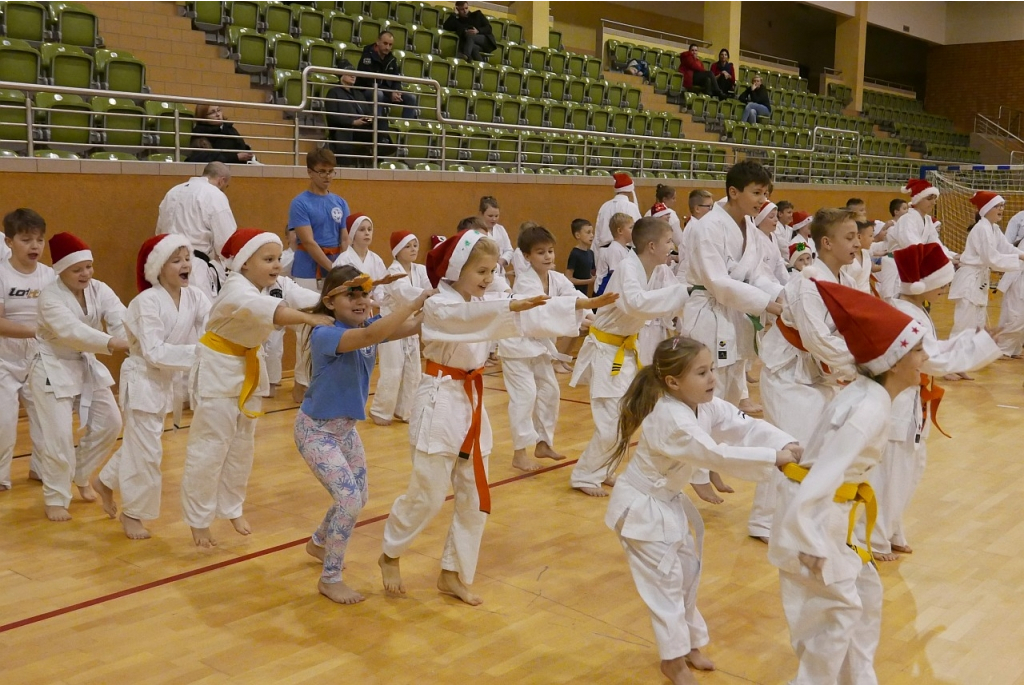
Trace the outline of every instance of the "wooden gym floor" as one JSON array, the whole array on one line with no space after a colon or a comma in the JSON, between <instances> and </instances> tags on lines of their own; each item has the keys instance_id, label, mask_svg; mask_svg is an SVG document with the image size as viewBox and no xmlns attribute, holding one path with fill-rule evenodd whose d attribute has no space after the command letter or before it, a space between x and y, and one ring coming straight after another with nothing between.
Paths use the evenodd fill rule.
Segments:
<instances>
[{"instance_id":1,"label":"wooden gym floor","mask_svg":"<svg viewBox=\"0 0 1024 685\"><path fill-rule=\"evenodd\" d=\"M636 593L616 537L602 524L606 501L585 497L568 489L570 462L528 476L513 470L502 377L497 372L486 379L486 399L496 440L490 466L494 506L485 534L475 589L486 602L473 609L433 590L450 503L402 559L408 597L385 598L376 565L384 519L393 500L404 491L410 466L406 425L359 427L369 455L370 499L348 550L346 580L368 600L346 608L316 594L319 565L302 547L329 505L329 497L308 471L291 442L294 410L287 387L265 405L245 510L255 533L241 538L222 520L213 527L220 545L212 551L197 551L181 518L178 494L188 429L165 434L163 516L151 525L153 540L130 542L96 504L73 502L71 523L57 524L44 520L38 483L27 482L29 444L22 424L13 469L14 488L0 495L0 674L3 683L319 683L340 678L357 683L662 683L647 612ZM975 382L948 383L940 421L954 439L931 433L929 467L906 519L915 553L880 567L885 589L883 634L876 665L881 683L1024 684L1024 593L1024 532L1019 505L1024 495L1024 388L1024 361L1001 361L976 374ZM728 477L738 491L719 507L698 502L708 528L699 605L710 626L716 673L697 675L702 684L784 683L796 669L779 600L777 572L766 562L764 545L744 535L753 485ZM584 449L591 427L586 389L569 389L564 375L557 447L573 459ZM948 330L952 307L944 301L935 308L941 331Z\"/></svg>"}]
</instances>

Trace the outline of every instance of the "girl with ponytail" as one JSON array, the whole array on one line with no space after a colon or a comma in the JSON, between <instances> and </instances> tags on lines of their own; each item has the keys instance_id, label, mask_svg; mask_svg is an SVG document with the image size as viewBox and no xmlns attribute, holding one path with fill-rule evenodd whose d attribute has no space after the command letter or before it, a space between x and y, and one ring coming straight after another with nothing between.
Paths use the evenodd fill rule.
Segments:
<instances>
[{"instance_id":1,"label":"girl with ponytail","mask_svg":"<svg viewBox=\"0 0 1024 685\"><path fill-rule=\"evenodd\" d=\"M675 684L697 683L689 669L714 670L714 664L699 650L709 642L707 627L696 606L703 528L699 513L682 491L696 469L725 470L738 477L756 481L770 478L774 468L796 462L803 450L790 436L764 421L747 417L727 402L714 396L715 376L712 354L698 341L679 336L661 342L655 351L653 363L639 371L621 401L617 446L606 464L611 473L624 458L636 429L640 430L636 452L614 487L605 521L618 535L639 593L648 606L660 654L662 673Z\"/></svg>"}]
</instances>

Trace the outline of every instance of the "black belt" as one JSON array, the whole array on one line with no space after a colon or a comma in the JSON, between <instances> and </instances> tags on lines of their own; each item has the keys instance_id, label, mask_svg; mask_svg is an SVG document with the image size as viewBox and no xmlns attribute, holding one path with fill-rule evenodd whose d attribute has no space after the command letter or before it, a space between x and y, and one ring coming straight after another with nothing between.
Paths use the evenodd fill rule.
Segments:
<instances>
[{"instance_id":1,"label":"black belt","mask_svg":"<svg viewBox=\"0 0 1024 685\"><path fill-rule=\"evenodd\" d=\"M214 266L210 257L204 252L197 250L193 250L194 256L203 261L204 261L212 272L216 285L216 289L219 294L221 288L221 284L218 271Z\"/></svg>"}]
</instances>

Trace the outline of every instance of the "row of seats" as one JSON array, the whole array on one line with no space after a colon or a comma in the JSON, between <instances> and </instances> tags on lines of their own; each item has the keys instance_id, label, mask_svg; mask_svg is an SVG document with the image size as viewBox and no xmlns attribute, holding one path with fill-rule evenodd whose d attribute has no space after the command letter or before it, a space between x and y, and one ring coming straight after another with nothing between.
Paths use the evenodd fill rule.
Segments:
<instances>
[{"instance_id":1,"label":"row of seats","mask_svg":"<svg viewBox=\"0 0 1024 685\"><path fill-rule=\"evenodd\" d=\"M827 95L840 101L845 106L850 104L853 99L853 89L849 86L845 84L833 82L827 83Z\"/></svg>"},{"instance_id":2,"label":"row of seats","mask_svg":"<svg viewBox=\"0 0 1024 685\"><path fill-rule=\"evenodd\" d=\"M894 124L907 124L947 131L954 131L954 126L952 120L941 116L918 112L888 108L875 105L867 105L864 111L865 116L883 126L890 126Z\"/></svg>"},{"instance_id":3,"label":"row of seats","mask_svg":"<svg viewBox=\"0 0 1024 685\"><path fill-rule=\"evenodd\" d=\"M35 148L31 157L45 159L68 159L72 160L87 159L109 161L139 161L162 162L174 162L174 156L168 153L156 152L148 152L135 155L128 153L116 151L96 151L80 154L65 150L44 148ZM0 148L0 158L16 158L21 155L12 150Z\"/></svg>"},{"instance_id":4,"label":"row of seats","mask_svg":"<svg viewBox=\"0 0 1024 685\"><path fill-rule=\"evenodd\" d=\"M946 145L968 147L970 142L970 135L962 134L947 130L932 128L921 126L897 123L894 127L894 131L897 137L911 145L920 146L925 146L929 144Z\"/></svg>"},{"instance_id":5,"label":"row of seats","mask_svg":"<svg viewBox=\"0 0 1024 685\"><path fill-rule=\"evenodd\" d=\"M928 144L926 147L925 157L931 159L962 162L969 163L976 163L980 162L980 151L967 147L954 145L936 144Z\"/></svg>"},{"instance_id":6,"label":"row of seats","mask_svg":"<svg viewBox=\"0 0 1024 685\"><path fill-rule=\"evenodd\" d=\"M26 40L4 37L0 39L0 80L84 88L96 88L138 93L149 92L145 83L146 65L126 51L103 49L95 49L91 55L78 46L58 43L42 43L38 50Z\"/></svg>"},{"instance_id":7,"label":"row of seats","mask_svg":"<svg viewBox=\"0 0 1024 685\"><path fill-rule=\"evenodd\" d=\"M0 2L0 34L6 37L38 43L49 42L62 43L91 49L104 46L99 34L97 17L93 12L80 3L70 2L33 2L18 0Z\"/></svg>"},{"instance_id":8,"label":"row of seats","mask_svg":"<svg viewBox=\"0 0 1024 685\"><path fill-rule=\"evenodd\" d=\"M913 97L905 96L873 90L865 89L863 95L863 106L866 108L870 106L876 106L908 112L924 112L924 107L922 102Z\"/></svg>"}]
</instances>

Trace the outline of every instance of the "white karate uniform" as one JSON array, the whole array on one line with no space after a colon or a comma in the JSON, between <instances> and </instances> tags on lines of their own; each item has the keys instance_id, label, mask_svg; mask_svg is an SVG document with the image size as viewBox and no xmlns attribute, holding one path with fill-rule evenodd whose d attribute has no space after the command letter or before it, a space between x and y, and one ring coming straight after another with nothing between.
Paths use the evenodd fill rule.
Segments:
<instances>
[{"instance_id":1,"label":"white karate uniform","mask_svg":"<svg viewBox=\"0 0 1024 685\"><path fill-rule=\"evenodd\" d=\"M1020 258L1024 251L1011 245L1006 239L999 227L982 217L969 232L959 266L951 284L948 297L956 302L952 335L986 326L990 284L990 269L1005 272L1018 272L1024 265Z\"/></svg>"},{"instance_id":2,"label":"white karate uniform","mask_svg":"<svg viewBox=\"0 0 1024 685\"><path fill-rule=\"evenodd\" d=\"M0 485L11 487L11 466L17 437L18 407L19 397L26 411L33 450L29 470L36 471L36 458L42 438L42 429L33 399L29 383L29 371L37 350L36 338L12 338L0 337L0 406L7 406L7 410L0 412ZM0 316L15 323L36 326L38 315L38 299L43 289L57 278L51 267L39 263L32 274L24 274L14 269L6 259L0 259Z\"/></svg>"},{"instance_id":3,"label":"white karate uniform","mask_svg":"<svg viewBox=\"0 0 1024 685\"><path fill-rule=\"evenodd\" d=\"M760 231L749 220L741 230L724 207L718 204L689 230L694 230L694 253L690 256L689 281L695 288L685 306L681 329L684 334L704 344L711 352L715 360L718 379L714 395L736 404L743 398L746 389L745 362L755 357L753 325L747 315L759 317L782 289L776 286L774 295L758 286L765 286L759 275L762 258Z\"/></svg>"},{"instance_id":4,"label":"white karate uniform","mask_svg":"<svg viewBox=\"0 0 1024 685\"><path fill-rule=\"evenodd\" d=\"M853 287L852 279L841 270L839 280L822 262L815 262L798 272L786 286L783 296L786 303L781 319L788 326L798 331L806 351L799 350L784 338L777 325L772 327L761 341L760 355L764 364L760 381L761 398L766 419L797 439L805 447L822 413L838 391L838 381L852 380L857 374L854 362L843 337L839 333L817 288L811 278ZM775 502L776 489L773 483L758 483L748 523L748 533L755 537L769 537ZM777 481L784 477L780 474L772 480Z\"/></svg>"},{"instance_id":5,"label":"white karate uniform","mask_svg":"<svg viewBox=\"0 0 1024 685\"><path fill-rule=\"evenodd\" d=\"M384 530L383 553L392 558L400 557L441 508L450 486L454 489L454 512L441 559L441 569L458 573L462 582L468 585L473 582L486 515L481 511L472 458L464 459L457 456L472 424L473 407L461 381L448 376L422 374L408 428L412 450L412 471L407 491L394 502ZM573 297L553 299L542 306L519 314L509 310L509 299L474 299L468 302L446 282L441 281L437 294L425 300L421 334L424 358L442 365L467 371L479 370L484 366L493 341L516 336L538 337L567 336L577 331ZM493 441L487 411L483 406L479 438L485 474Z\"/></svg>"},{"instance_id":6,"label":"white karate uniform","mask_svg":"<svg viewBox=\"0 0 1024 685\"><path fill-rule=\"evenodd\" d=\"M514 450L525 449L540 442L552 447L559 410L560 391L551 360L571 361L570 357L557 352L554 339L542 338L517 337L498 340L498 353L502 361L502 373L508 395L508 412ZM547 273L548 282L546 291L536 271L532 267L518 275L512 290L513 298L527 298L546 294L553 298L559 297L577 299L586 297L564 275L553 269ZM577 310L575 316L577 333L588 310Z\"/></svg>"},{"instance_id":7,"label":"white karate uniform","mask_svg":"<svg viewBox=\"0 0 1024 685\"><path fill-rule=\"evenodd\" d=\"M639 363L641 367L649 365L653 362L653 356L658 345L663 341L675 333L675 322L673 317L660 317L647 321L639 332L637 342ZM665 288L678 283L678 279L672 272L668 265L664 268L658 267L653 272L649 285L652 289Z\"/></svg>"},{"instance_id":8,"label":"white karate uniform","mask_svg":"<svg viewBox=\"0 0 1024 685\"><path fill-rule=\"evenodd\" d=\"M900 297L900 287L901 283L897 267L894 258L887 254L882 257L880 263L881 269L878 275L877 288L878 295L884 302L891 303Z\"/></svg>"},{"instance_id":9,"label":"white karate uniform","mask_svg":"<svg viewBox=\"0 0 1024 685\"><path fill-rule=\"evenodd\" d=\"M384 420L390 420L394 417L402 421L408 422L413 407L413 403L422 373L420 354L420 339L418 334L398 340L384 342L377 345L379 375L370 414ZM425 291L432 288L424 265L413 263L411 272L407 276L383 287L383 299L381 305L381 315L392 314L398 306L411 304ZM395 260L387 270L392 274L407 274L401 263Z\"/></svg>"},{"instance_id":10,"label":"white karate uniform","mask_svg":"<svg viewBox=\"0 0 1024 685\"><path fill-rule=\"evenodd\" d=\"M295 309L305 309L313 307L320 301L320 292L307 289L288 276L280 275L275 284L263 290L261 294L279 298L289 307ZM276 327L263 345L264 351L264 359L270 385L279 385L282 379L283 371L282 363L284 348L284 338L286 327ZM304 326L290 326L296 332L296 358L303 350L303 359L308 362L308 348L304 346L310 328Z\"/></svg>"},{"instance_id":11,"label":"white karate uniform","mask_svg":"<svg viewBox=\"0 0 1024 685\"><path fill-rule=\"evenodd\" d=\"M611 494L605 524L619 535L637 590L649 610L661 660L675 659L709 643L707 626L696 605L704 524L697 509L683 492L695 468L721 471L750 480L764 480L774 470L776 452L794 439L766 422L749 418L718 397L699 405L696 413L684 403L665 394L643 421L636 450Z\"/></svg>"},{"instance_id":12,"label":"white karate uniform","mask_svg":"<svg viewBox=\"0 0 1024 685\"><path fill-rule=\"evenodd\" d=\"M1024 210L1017 213L1008 221L1005 235L1010 245L1019 246L1024 238Z\"/></svg>"},{"instance_id":13,"label":"white karate uniform","mask_svg":"<svg viewBox=\"0 0 1024 685\"><path fill-rule=\"evenodd\" d=\"M160 514L162 441L165 415L181 405L177 393L178 379L190 369L195 360L195 347L200 331L204 330L211 304L209 299L194 286L182 288L177 307L164 287L157 285L140 293L129 304L124 322L130 348L129 355L121 366L118 402L124 414L124 432L122 444L100 472L99 478L108 487L121 493L123 512L130 518L153 521Z\"/></svg>"},{"instance_id":14,"label":"white karate uniform","mask_svg":"<svg viewBox=\"0 0 1024 685\"><path fill-rule=\"evenodd\" d=\"M110 388L114 381L106 367L96 359L96 354L109 354L108 344L112 337L125 338L123 323L126 309L111 288L101 281L92 278L85 290L86 312L62 281L56 279L42 290L39 300L36 356L30 370L30 385L40 424L45 427L37 457L45 504L67 508L72 500L71 485L86 486L92 473L109 454L121 430L121 416ZM76 406L85 432L75 449L72 426L72 414Z\"/></svg>"},{"instance_id":15,"label":"white karate uniform","mask_svg":"<svg viewBox=\"0 0 1024 685\"><path fill-rule=\"evenodd\" d=\"M499 252L499 262L495 268L495 283L492 283L495 292L507 292L509 285L506 268L500 263L504 261L505 265L511 265L515 266L515 250L506 229L500 224L496 224L493 228L487 235L498 244Z\"/></svg>"},{"instance_id":16,"label":"white karate uniform","mask_svg":"<svg viewBox=\"0 0 1024 685\"><path fill-rule=\"evenodd\" d=\"M811 237L805 237L798 233L793 235L793 236L788 243L786 256L787 262L789 257L788 251L788 247L791 246L803 243L809 248L813 259L817 259L818 255L815 243Z\"/></svg>"},{"instance_id":17,"label":"white karate uniform","mask_svg":"<svg viewBox=\"0 0 1024 685\"><path fill-rule=\"evenodd\" d=\"M1017 271L1004 274L996 288L1003 294L999 323L999 332L996 339L1004 355L1020 355L1024 344L1024 271Z\"/></svg>"},{"instance_id":18,"label":"white karate uniform","mask_svg":"<svg viewBox=\"0 0 1024 685\"><path fill-rule=\"evenodd\" d=\"M951 261L958 255L948 249L940 240L935 223L930 216L924 216L913 206L908 211L896 221L894 225L889 228L886 239L887 251L890 253L914 244L938 243Z\"/></svg>"},{"instance_id":19,"label":"white karate uniform","mask_svg":"<svg viewBox=\"0 0 1024 685\"><path fill-rule=\"evenodd\" d=\"M245 358L219 353L201 343L196 346L196 358L189 375L189 391L194 412L190 429L181 488L183 519L192 528L208 528L215 518L235 519L241 516L247 482L252 468L256 420L241 412L238 405L245 376ZM283 300L263 293L239 272L233 272L228 277L209 314L206 330L245 348L258 348L259 376L256 388L244 407L251 412L260 412L262 398L269 393L269 382L262 345L275 328L272 318Z\"/></svg>"},{"instance_id":20,"label":"white karate uniform","mask_svg":"<svg viewBox=\"0 0 1024 685\"><path fill-rule=\"evenodd\" d=\"M760 276L777 285L779 293L791 277L790 273L787 267L787 259L782 258L773 237L758 229L758 232L763 239L757 243L762 256L762 262ZM763 282L752 283L765 290ZM772 290L766 290L770 294Z\"/></svg>"},{"instance_id":21,"label":"white karate uniform","mask_svg":"<svg viewBox=\"0 0 1024 685\"><path fill-rule=\"evenodd\" d=\"M192 285L209 294L211 300L217 295L219 288L217 284L223 285L226 278L226 271L221 259L221 249L237 228L227 196L204 176L192 178L168 191L159 206L156 234L175 234L184 236L192 246L194 251L204 254L210 261L197 257L193 259L193 268L190 280Z\"/></svg>"},{"instance_id":22,"label":"white karate uniform","mask_svg":"<svg viewBox=\"0 0 1024 685\"><path fill-rule=\"evenodd\" d=\"M891 544L908 546L901 518L922 478L927 458L926 442L930 431L930 421L924 421L920 386L902 391L893 401L887 445L878 468L872 470L870 479L878 505L878 513L872 539L872 550L883 553L891 553ZM922 367L922 373L939 377L945 374L972 371L995 361L1002 353L987 332L973 329L953 335L947 341L939 340L932 320L928 313L913 303L899 298L891 304L920 324L924 330L923 347L929 358ZM865 542L865 522L863 518L858 522L858 540Z\"/></svg>"},{"instance_id":23,"label":"white karate uniform","mask_svg":"<svg viewBox=\"0 0 1024 685\"><path fill-rule=\"evenodd\" d=\"M595 224L595 237L592 245L595 255L599 255L601 249L614 240L610 227L610 221L612 216L617 213L628 214L634 221L639 221L642 217L638 207L627 193L616 193L613 198L605 202L599 210Z\"/></svg>"},{"instance_id":24,"label":"white karate uniform","mask_svg":"<svg viewBox=\"0 0 1024 685\"><path fill-rule=\"evenodd\" d=\"M789 226L785 225L778 221L776 227L773 233L772 237L776 247L785 263L788 263L789 254L788 247L793 236L793 229Z\"/></svg>"},{"instance_id":25,"label":"white karate uniform","mask_svg":"<svg viewBox=\"0 0 1024 685\"><path fill-rule=\"evenodd\" d=\"M689 264L694 248L694 238L696 234L692 229L698 220L691 217L682 233L682 239L681 243L678 247L679 259L675 269L676 276L680 283L689 284Z\"/></svg>"},{"instance_id":26,"label":"white karate uniform","mask_svg":"<svg viewBox=\"0 0 1024 685\"><path fill-rule=\"evenodd\" d=\"M280 327L275 330L264 344L265 357L268 370L268 375L271 385L279 385L283 375L283 366L284 340L286 327ZM281 276L287 277L296 285L300 285L290 278L291 268L294 261L294 251L290 248L285 248L282 252L281 261Z\"/></svg>"},{"instance_id":27,"label":"white karate uniform","mask_svg":"<svg viewBox=\"0 0 1024 685\"><path fill-rule=\"evenodd\" d=\"M658 272L669 268L659 264L648 279L644 266L635 253L630 253L613 273L606 290L621 295L616 302L599 309L577 358L570 383L571 387L589 383L594 430L592 437L573 470L571 478L571 487L599 487L608 475L604 465L615 445L619 413L618 404L637 372L637 358L627 349L619 374L612 376L612 366L618 347L597 341L593 329L617 336L636 336L648 320L679 315L688 297L686 287L677 283L661 288L654 287L654 283L664 282Z\"/></svg>"},{"instance_id":28,"label":"white karate uniform","mask_svg":"<svg viewBox=\"0 0 1024 685\"><path fill-rule=\"evenodd\" d=\"M798 672L790 685L877 685L873 662L880 634L882 602L882 586L874 564L866 564L846 543L852 502L838 503L833 500L842 483L863 483L881 458L888 435L888 421L892 403L884 387L863 375L842 390L820 415L800 462L811 470L801 484L784 477L778 480L777 506L773 521L767 559L779 569L783 608L789 626L791 643L799 659ZM825 559L819 579L799 561L800 552Z\"/></svg>"},{"instance_id":29,"label":"white karate uniform","mask_svg":"<svg viewBox=\"0 0 1024 685\"><path fill-rule=\"evenodd\" d=\"M610 276L626 256L633 251L621 243L614 241L602 249L597 253L595 275L595 295L602 294L607 287Z\"/></svg>"},{"instance_id":30,"label":"white karate uniform","mask_svg":"<svg viewBox=\"0 0 1024 685\"><path fill-rule=\"evenodd\" d=\"M851 264L841 267L841 271L845 272L852 280L856 289L867 294L871 293L871 278L873 262L870 250L862 249L859 258L854 260Z\"/></svg>"}]
</instances>

